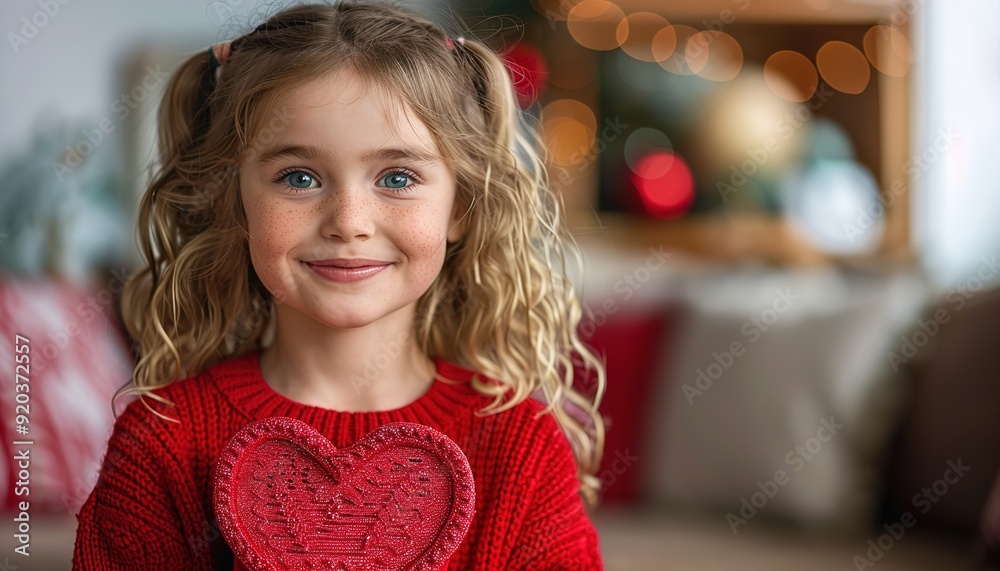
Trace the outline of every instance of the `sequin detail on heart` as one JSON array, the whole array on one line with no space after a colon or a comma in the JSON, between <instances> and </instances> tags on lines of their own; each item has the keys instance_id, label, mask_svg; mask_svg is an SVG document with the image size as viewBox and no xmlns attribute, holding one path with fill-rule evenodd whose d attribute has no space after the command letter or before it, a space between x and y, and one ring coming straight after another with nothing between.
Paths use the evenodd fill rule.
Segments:
<instances>
[{"instance_id":1,"label":"sequin detail on heart","mask_svg":"<svg viewBox=\"0 0 1000 571\"><path fill-rule=\"evenodd\" d=\"M278 569L364 571L384 570L429 571L441 569L466 535L475 510L475 486L468 462L458 445L434 428L414 423L389 423L366 435L350 447L339 449L308 424L291 418L275 417L248 424L229 441L219 458L215 471L214 504L221 531L239 560L251 571Z\"/></svg>"}]
</instances>

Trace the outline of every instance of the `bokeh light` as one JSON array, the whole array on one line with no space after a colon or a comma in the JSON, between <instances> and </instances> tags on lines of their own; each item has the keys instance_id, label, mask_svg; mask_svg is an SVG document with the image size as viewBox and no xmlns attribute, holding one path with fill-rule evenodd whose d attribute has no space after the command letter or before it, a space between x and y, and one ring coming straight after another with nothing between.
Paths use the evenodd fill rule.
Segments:
<instances>
[{"instance_id":1,"label":"bokeh light","mask_svg":"<svg viewBox=\"0 0 1000 571\"><path fill-rule=\"evenodd\" d=\"M545 89L548 72L548 67L543 57L535 46L524 43L518 43L502 55L505 65L514 87L520 109L528 109L541 96Z\"/></svg>"},{"instance_id":2,"label":"bokeh light","mask_svg":"<svg viewBox=\"0 0 1000 571\"><path fill-rule=\"evenodd\" d=\"M760 68L748 66L738 78L725 84L706 99L696 119L699 128L692 134L698 153L691 156L692 161L705 171L706 175L728 180L739 170L746 176L758 173L781 173L797 161L808 126L808 115L800 115L802 105L789 102L778 97L767 86Z\"/></svg>"},{"instance_id":3,"label":"bokeh light","mask_svg":"<svg viewBox=\"0 0 1000 571\"><path fill-rule=\"evenodd\" d=\"M800 53L789 50L781 50L771 55L767 60L764 66L764 75L765 81L772 92L784 99L793 102L804 102L811 98L818 86L819 77L814 65L807 57Z\"/></svg>"},{"instance_id":4,"label":"bokeh light","mask_svg":"<svg viewBox=\"0 0 1000 571\"><path fill-rule=\"evenodd\" d=\"M644 156L638 163L636 171L629 176L638 191L647 212L660 218L676 218L685 212L693 202L694 181L690 168L681 157L669 151L657 151Z\"/></svg>"},{"instance_id":5,"label":"bokeh light","mask_svg":"<svg viewBox=\"0 0 1000 571\"><path fill-rule=\"evenodd\" d=\"M619 25L616 32L617 39L620 43L623 50L629 55L641 61L650 62L659 61L670 56L673 52L676 41L676 35L672 36L673 44L669 46L669 52L664 54L667 47L666 43L671 43L671 33L659 37L659 41L665 45L657 45L654 41L662 30L672 30L668 21L661 16L648 12L637 12L627 16Z\"/></svg>"},{"instance_id":6,"label":"bokeh light","mask_svg":"<svg viewBox=\"0 0 1000 571\"><path fill-rule=\"evenodd\" d=\"M596 131L596 118L592 109L585 104L577 100L565 98L553 101L545 106L542 112L542 117L543 121L548 121L560 118L572 118L584 124L590 131Z\"/></svg>"},{"instance_id":7,"label":"bokeh light","mask_svg":"<svg viewBox=\"0 0 1000 571\"><path fill-rule=\"evenodd\" d=\"M544 142L554 164L565 167L575 166L585 158L595 139L596 127L596 118L592 110L581 102L571 99L560 99L545 106L542 111L542 130Z\"/></svg>"},{"instance_id":8,"label":"bokeh light","mask_svg":"<svg viewBox=\"0 0 1000 571\"><path fill-rule=\"evenodd\" d=\"M848 160L823 160L810 164L800 177L789 180L786 208L793 227L819 249L828 253L846 255L870 253L877 248L883 234L885 209L879 201L878 187L873 175L861 164ZM864 225L857 225L859 216L869 215L871 223Z\"/></svg>"},{"instance_id":9,"label":"bokeh light","mask_svg":"<svg viewBox=\"0 0 1000 571\"><path fill-rule=\"evenodd\" d=\"M871 73L867 58L859 49L848 43L841 41L829 41L819 48L816 57L816 61L819 72L823 79L833 88L841 92L849 94L857 94L863 92L869 83Z\"/></svg>"},{"instance_id":10,"label":"bokeh light","mask_svg":"<svg viewBox=\"0 0 1000 571\"><path fill-rule=\"evenodd\" d=\"M638 173L641 160L652 152L673 150L672 144L668 136L660 130L649 127L641 127L632 131L626 139L624 147L624 156L629 169L634 173ZM647 175L659 176L665 173L647 173Z\"/></svg>"},{"instance_id":11,"label":"bokeh light","mask_svg":"<svg viewBox=\"0 0 1000 571\"><path fill-rule=\"evenodd\" d=\"M651 48L653 60L657 62L663 62L675 54L678 43L677 28L672 25L668 25L655 33L651 41Z\"/></svg>"},{"instance_id":12,"label":"bokeh light","mask_svg":"<svg viewBox=\"0 0 1000 571\"><path fill-rule=\"evenodd\" d=\"M877 25L868 30L864 37L863 43L865 53L872 66L885 75L893 77L904 77L909 72L913 57L912 47L904 34L898 30L889 26Z\"/></svg>"},{"instance_id":13,"label":"bokeh light","mask_svg":"<svg viewBox=\"0 0 1000 571\"><path fill-rule=\"evenodd\" d=\"M623 11L616 5L605 0L584 0L572 8L569 12L567 20L568 29L572 37L581 45L590 49L606 51L620 47L622 42L618 39L621 32L620 26L625 22L624 36L628 36L628 25Z\"/></svg>"},{"instance_id":14,"label":"bokeh light","mask_svg":"<svg viewBox=\"0 0 1000 571\"><path fill-rule=\"evenodd\" d=\"M743 65L743 50L735 38L721 31L707 30L698 33L688 38L685 47L685 56L689 68L696 74L705 79L716 81L730 81L738 75Z\"/></svg>"},{"instance_id":15,"label":"bokeh light","mask_svg":"<svg viewBox=\"0 0 1000 571\"><path fill-rule=\"evenodd\" d=\"M811 120L811 128L808 134L808 139L804 144L803 162L813 162L827 160L840 160L851 161L855 160L855 148L848 134L840 124L828 118L814 116Z\"/></svg>"},{"instance_id":16,"label":"bokeh light","mask_svg":"<svg viewBox=\"0 0 1000 571\"><path fill-rule=\"evenodd\" d=\"M614 54L614 66L617 70L618 75L625 84L622 88L633 88L644 91L649 92L648 96L657 97L663 97L663 90L667 88L670 80L669 75L654 67L655 64L641 61L631 57L623 51L619 51Z\"/></svg>"},{"instance_id":17,"label":"bokeh light","mask_svg":"<svg viewBox=\"0 0 1000 571\"><path fill-rule=\"evenodd\" d=\"M559 21L567 21L568 12L574 3L574 0L530 0L530 3L537 13L548 20Z\"/></svg>"},{"instance_id":18,"label":"bokeh light","mask_svg":"<svg viewBox=\"0 0 1000 571\"><path fill-rule=\"evenodd\" d=\"M669 45L669 32L660 32L654 39L655 43L654 52L661 67L669 72L680 75L691 75L695 73L689 68L685 52L688 39L700 32L695 28L685 25L674 25L669 28L673 31L674 47L668 56L666 49ZM659 38L659 34L666 34L665 38Z\"/></svg>"}]
</instances>

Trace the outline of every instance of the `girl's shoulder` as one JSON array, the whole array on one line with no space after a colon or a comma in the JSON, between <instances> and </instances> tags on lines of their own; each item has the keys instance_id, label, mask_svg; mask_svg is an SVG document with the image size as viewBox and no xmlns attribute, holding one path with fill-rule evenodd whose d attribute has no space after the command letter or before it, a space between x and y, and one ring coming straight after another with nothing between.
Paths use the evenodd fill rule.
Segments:
<instances>
[{"instance_id":1,"label":"girl's shoulder","mask_svg":"<svg viewBox=\"0 0 1000 571\"><path fill-rule=\"evenodd\" d=\"M177 424L183 425L193 410L213 408L214 402L220 400L219 389L219 379L233 378L233 373L241 370L241 365L245 366L247 354L229 358L211 365L201 371L170 383L164 386L147 391L142 395L133 395L119 416L119 420L148 423L152 422L146 417L151 416Z\"/></svg>"},{"instance_id":2,"label":"girl's shoulder","mask_svg":"<svg viewBox=\"0 0 1000 571\"><path fill-rule=\"evenodd\" d=\"M503 388L504 383L485 374L464 367L440 358L434 358L439 378L443 378L449 384L459 387L481 406L491 405L497 398L491 394L491 390ZM533 393L505 411L508 419L522 419L538 413L543 407L538 393ZM510 398L501 397L501 402L508 402ZM511 393L512 389L508 389L507 395Z\"/></svg>"},{"instance_id":3,"label":"girl's shoulder","mask_svg":"<svg viewBox=\"0 0 1000 571\"><path fill-rule=\"evenodd\" d=\"M124 406L118 402L118 414L109 444L109 450L126 451L135 449L148 451L151 456L160 459L164 465L191 466L220 446L246 419L242 413L219 388L218 384L242 357L236 357L212 365L197 373L141 395L132 395Z\"/></svg>"},{"instance_id":4,"label":"girl's shoulder","mask_svg":"<svg viewBox=\"0 0 1000 571\"><path fill-rule=\"evenodd\" d=\"M439 358L436 361L438 373L450 383L456 383L456 394L468 400L467 409L475 418L469 429L472 433L471 440L480 440L486 436L503 436L524 446L538 445L561 433L559 425L551 411L546 411L547 405L540 390L528 395L512 406L499 412L491 411L495 402L504 403L509 402L510 398L499 400L487 392L493 387L502 387L503 383L489 376Z\"/></svg>"}]
</instances>

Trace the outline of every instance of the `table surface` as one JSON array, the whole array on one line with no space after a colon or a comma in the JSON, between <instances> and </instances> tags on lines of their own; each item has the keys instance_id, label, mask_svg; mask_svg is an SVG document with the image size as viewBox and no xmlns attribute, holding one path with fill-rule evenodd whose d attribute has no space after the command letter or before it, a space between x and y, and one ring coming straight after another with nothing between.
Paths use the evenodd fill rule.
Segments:
<instances>
[{"instance_id":1,"label":"table surface","mask_svg":"<svg viewBox=\"0 0 1000 571\"><path fill-rule=\"evenodd\" d=\"M600 534L606 570L614 571L855 571L854 555L863 555L867 548L866 539L836 541L802 537L764 525L746 527L735 537L721 519L687 515L674 515L620 508L601 508L591 516ZM75 518L36 517L33 527L30 561L13 553L13 541L9 518L4 517L0 554L0 569L4 568L6 556L10 571L52 571L69 570L76 525ZM953 540L910 530L875 564L876 571L958 571L974 568L970 548Z\"/></svg>"}]
</instances>

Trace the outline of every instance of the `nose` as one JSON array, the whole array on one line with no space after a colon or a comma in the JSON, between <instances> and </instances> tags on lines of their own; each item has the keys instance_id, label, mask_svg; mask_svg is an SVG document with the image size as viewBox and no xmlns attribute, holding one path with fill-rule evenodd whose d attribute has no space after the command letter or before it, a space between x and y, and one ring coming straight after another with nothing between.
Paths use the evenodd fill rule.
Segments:
<instances>
[{"instance_id":1,"label":"nose","mask_svg":"<svg viewBox=\"0 0 1000 571\"><path fill-rule=\"evenodd\" d=\"M355 185L345 186L334 189L321 205L323 220L321 231L324 237L337 238L346 241L357 239L366 240L374 234L376 224L377 206L374 198L368 195L361 187Z\"/></svg>"}]
</instances>

